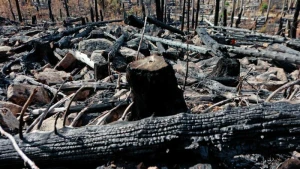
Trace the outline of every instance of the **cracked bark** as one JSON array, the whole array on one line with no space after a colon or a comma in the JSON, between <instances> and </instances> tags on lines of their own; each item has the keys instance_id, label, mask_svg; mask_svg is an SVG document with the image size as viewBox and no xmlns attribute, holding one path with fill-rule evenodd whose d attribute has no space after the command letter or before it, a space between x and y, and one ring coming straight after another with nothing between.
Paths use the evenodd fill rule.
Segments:
<instances>
[{"instance_id":1,"label":"cracked bark","mask_svg":"<svg viewBox=\"0 0 300 169\"><path fill-rule=\"evenodd\" d=\"M294 105L286 103L265 103L256 106L235 108L213 113L196 115L194 114L180 114L164 117L152 117L132 122L118 122L113 124L102 126L87 126L79 128L65 128L58 130L59 135L55 135L54 132L37 132L24 135L24 140L20 140L17 135L15 138L20 147L29 158L36 162L37 165L71 165L107 162L108 160L119 159L163 159L173 154L185 159L190 158L212 160L216 162L217 159L228 162L234 155L250 153L260 153L266 156L271 154L299 150L300 138L300 105ZM0 144L0 168L6 168L19 167L23 166L23 161L16 153L9 140L5 139L1 139ZM181 156L186 153L191 156Z\"/></svg>"}]
</instances>

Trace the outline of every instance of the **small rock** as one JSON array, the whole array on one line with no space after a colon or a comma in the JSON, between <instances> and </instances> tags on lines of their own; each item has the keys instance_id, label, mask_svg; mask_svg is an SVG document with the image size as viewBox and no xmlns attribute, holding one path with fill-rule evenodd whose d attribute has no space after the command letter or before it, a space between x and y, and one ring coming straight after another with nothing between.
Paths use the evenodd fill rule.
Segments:
<instances>
[{"instance_id":1,"label":"small rock","mask_svg":"<svg viewBox=\"0 0 300 169\"><path fill-rule=\"evenodd\" d=\"M110 48L113 44L112 42L106 39L102 38L98 39L94 39L84 40L80 42L78 47L79 51L84 52L82 53L88 52L86 53L91 53L95 50L104 50Z\"/></svg>"},{"instance_id":2,"label":"small rock","mask_svg":"<svg viewBox=\"0 0 300 169\"><path fill-rule=\"evenodd\" d=\"M126 47L121 47L119 50L119 52L122 56L126 58L126 60L128 63L133 61L135 60L137 55L137 51ZM138 54L139 59L141 59L145 57L142 53L139 52L139 56Z\"/></svg>"},{"instance_id":3,"label":"small rock","mask_svg":"<svg viewBox=\"0 0 300 169\"><path fill-rule=\"evenodd\" d=\"M72 79L70 73L67 73L63 71L57 71L52 69L46 68L43 72L39 72L34 74L34 76L38 81L43 83L45 84L52 85L59 84L63 83L65 79Z\"/></svg>"},{"instance_id":4,"label":"small rock","mask_svg":"<svg viewBox=\"0 0 300 169\"><path fill-rule=\"evenodd\" d=\"M16 104L9 102L0 101L0 108L6 108L10 110L13 114L13 115L17 116L17 114L21 112L22 108L22 107Z\"/></svg>"},{"instance_id":5,"label":"small rock","mask_svg":"<svg viewBox=\"0 0 300 169\"><path fill-rule=\"evenodd\" d=\"M282 165L277 169L299 169L300 167L300 160L296 159L287 159L287 160L282 163Z\"/></svg>"},{"instance_id":6,"label":"small rock","mask_svg":"<svg viewBox=\"0 0 300 169\"><path fill-rule=\"evenodd\" d=\"M96 63L106 63L107 62L103 55L103 52L105 52L105 50L97 50L93 51L93 52L91 56L91 60L95 62Z\"/></svg>"},{"instance_id":7,"label":"small rock","mask_svg":"<svg viewBox=\"0 0 300 169\"><path fill-rule=\"evenodd\" d=\"M5 126L11 129L18 129L19 127L19 121L17 119L9 109L5 108L0 108L0 124L3 126Z\"/></svg>"},{"instance_id":8,"label":"small rock","mask_svg":"<svg viewBox=\"0 0 300 169\"><path fill-rule=\"evenodd\" d=\"M54 69L63 70L65 70L69 68L76 62L76 58L70 53L67 53L61 61L56 65Z\"/></svg>"},{"instance_id":9,"label":"small rock","mask_svg":"<svg viewBox=\"0 0 300 169\"><path fill-rule=\"evenodd\" d=\"M27 100L30 95L35 88L37 88L37 92L33 97L33 99L32 104L36 103L41 104L46 104L50 102L50 99L46 90L42 87L33 85L17 84L13 84L9 86L7 90L7 96L8 100L18 105L23 105Z\"/></svg>"}]
</instances>

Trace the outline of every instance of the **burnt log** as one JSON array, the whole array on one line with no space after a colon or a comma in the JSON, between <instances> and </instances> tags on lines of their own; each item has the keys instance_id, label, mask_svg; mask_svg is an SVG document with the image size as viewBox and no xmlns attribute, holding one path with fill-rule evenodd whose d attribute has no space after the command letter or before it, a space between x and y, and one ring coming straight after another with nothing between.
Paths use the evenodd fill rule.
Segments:
<instances>
[{"instance_id":1,"label":"burnt log","mask_svg":"<svg viewBox=\"0 0 300 169\"><path fill-rule=\"evenodd\" d=\"M299 104L290 104L289 103L266 103L254 106L234 108L214 113L195 115L197 114L178 114L173 116L163 117L150 117L139 121L131 122L118 122L113 124L102 126L89 126L78 128L67 128L59 129L57 135L53 132L37 132L24 134L24 139L20 140L18 136L15 136L16 141L25 154L40 167L48 166L60 166L64 165L69 167L103 163L120 158L128 160L148 160L155 159L160 161L168 159L175 160L201 161L206 160L211 163L215 163L219 160L230 165L230 160L236 155L254 153L261 153L266 157L273 154L292 151L296 150L299 151L300 137L299 124L300 116L299 112L300 108ZM9 140L2 138L0 142L0 168L20 168L25 164L15 151Z\"/></svg>"},{"instance_id":2,"label":"burnt log","mask_svg":"<svg viewBox=\"0 0 300 169\"><path fill-rule=\"evenodd\" d=\"M143 38L150 41L156 42L160 42L167 45L184 49L203 54L206 54L211 51L210 50L200 46L193 45L189 45L185 43L179 42L172 40L165 39L161 38L159 38L152 36L144 35ZM134 34L135 37L140 37L143 35L139 34Z\"/></svg>"},{"instance_id":3,"label":"burnt log","mask_svg":"<svg viewBox=\"0 0 300 169\"><path fill-rule=\"evenodd\" d=\"M211 53L216 56L221 57L229 57L229 55L227 49L222 46L223 45L218 44L218 42L211 38L209 34L207 33L205 28L200 28L196 29L196 31L202 42L210 49L211 49Z\"/></svg>"},{"instance_id":4,"label":"burnt log","mask_svg":"<svg viewBox=\"0 0 300 169\"><path fill-rule=\"evenodd\" d=\"M238 54L246 56L251 56L255 57L268 58L280 61L287 61L291 63L300 64L300 57L297 55L295 55L287 53L283 53L274 51L270 51L262 49L253 49L249 48L233 47L227 46L229 52L231 53Z\"/></svg>"},{"instance_id":5,"label":"burnt log","mask_svg":"<svg viewBox=\"0 0 300 169\"><path fill-rule=\"evenodd\" d=\"M153 115L158 116L162 116L173 115L178 113L187 111L187 107L184 100L183 96L183 92L178 87L177 82L174 71L171 65L166 63L163 57L158 56L150 56L140 60L130 63L127 68L126 76L133 95L133 106L131 115L131 119L135 120L144 118Z\"/></svg>"},{"instance_id":6,"label":"burnt log","mask_svg":"<svg viewBox=\"0 0 300 169\"><path fill-rule=\"evenodd\" d=\"M182 31L178 29L173 27L166 24L161 21L158 20L151 17L147 17L147 22L150 22L148 23L153 24L164 29L166 29L172 32L177 33L181 35L184 35L184 31L183 33ZM144 22L136 17L137 16L131 15L130 15L126 18L125 22L126 24L137 27L138 28L143 28L144 24Z\"/></svg>"}]
</instances>

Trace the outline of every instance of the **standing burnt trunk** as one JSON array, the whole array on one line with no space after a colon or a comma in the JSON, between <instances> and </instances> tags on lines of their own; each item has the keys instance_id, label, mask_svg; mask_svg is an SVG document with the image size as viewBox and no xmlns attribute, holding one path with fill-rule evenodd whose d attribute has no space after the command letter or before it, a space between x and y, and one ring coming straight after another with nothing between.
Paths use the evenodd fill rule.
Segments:
<instances>
[{"instance_id":1,"label":"standing burnt trunk","mask_svg":"<svg viewBox=\"0 0 300 169\"><path fill-rule=\"evenodd\" d=\"M184 28L184 24L185 12L185 6L186 0L183 0L183 4L182 15L181 26L181 30L182 32Z\"/></svg>"},{"instance_id":2,"label":"standing burnt trunk","mask_svg":"<svg viewBox=\"0 0 300 169\"><path fill-rule=\"evenodd\" d=\"M294 12L293 20L291 28L291 38L296 38L296 34L298 22L298 19L300 7L300 0L297 0L296 5L295 14Z\"/></svg>"},{"instance_id":3,"label":"standing burnt trunk","mask_svg":"<svg viewBox=\"0 0 300 169\"><path fill-rule=\"evenodd\" d=\"M32 25L36 25L37 24L37 20L36 15L33 15L32 18Z\"/></svg>"},{"instance_id":4,"label":"standing burnt trunk","mask_svg":"<svg viewBox=\"0 0 300 169\"><path fill-rule=\"evenodd\" d=\"M215 11L214 22L214 26L218 26L219 12L220 4L220 0L216 0L215 3L216 3L215 6Z\"/></svg>"},{"instance_id":5,"label":"standing burnt trunk","mask_svg":"<svg viewBox=\"0 0 300 169\"><path fill-rule=\"evenodd\" d=\"M266 23L268 20L270 9L271 4L271 0L268 0L268 5L267 12L265 20Z\"/></svg>"},{"instance_id":6,"label":"standing burnt trunk","mask_svg":"<svg viewBox=\"0 0 300 169\"><path fill-rule=\"evenodd\" d=\"M195 15L194 17L195 11L194 4L194 0L192 0L192 28L194 28L195 22L194 24L195 20Z\"/></svg>"},{"instance_id":7,"label":"standing burnt trunk","mask_svg":"<svg viewBox=\"0 0 300 169\"><path fill-rule=\"evenodd\" d=\"M94 17L93 8L91 7L90 9L91 21L94 22Z\"/></svg>"},{"instance_id":8,"label":"standing burnt trunk","mask_svg":"<svg viewBox=\"0 0 300 169\"><path fill-rule=\"evenodd\" d=\"M66 12L67 17L70 17L68 6L67 0L64 0L64 5Z\"/></svg>"},{"instance_id":9,"label":"standing burnt trunk","mask_svg":"<svg viewBox=\"0 0 300 169\"><path fill-rule=\"evenodd\" d=\"M188 4L187 15L187 31L189 32L190 18L190 4L191 0L188 0Z\"/></svg>"},{"instance_id":10,"label":"standing burnt trunk","mask_svg":"<svg viewBox=\"0 0 300 169\"><path fill-rule=\"evenodd\" d=\"M165 10L164 12L165 0L160 0L161 2L160 9L160 13L161 17L160 15L161 19L162 20L159 20L163 22L164 14Z\"/></svg>"},{"instance_id":11,"label":"standing burnt trunk","mask_svg":"<svg viewBox=\"0 0 300 169\"><path fill-rule=\"evenodd\" d=\"M151 116L164 116L176 114L181 112L185 112L187 109L183 96L183 92L177 87L177 83L174 70L171 65L167 64L163 58L158 56L149 56L149 57L133 62L128 65L126 77L127 77L133 96L133 100L134 102L130 119L132 120L136 120Z\"/></svg>"},{"instance_id":12,"label":"standing burnt trunk","mask_svg":"<svg viewBox=\"0 0 300 169\"><path fill-rule=\"evenodd\" d=\"M12 8L11 2L12 1L8 0L10 8L11 13L14 20L15 21L16 20L15 15Z\"/></svg>"},{"instance_id":13,"label":"standing burnt trunk","mask_svg":"<svg viewBox=\"0 0 300 169\"><path fill-rule=\"evenodd\" d=\"M104 19L102 10L100 8L100 21L103 21Z\"/></svg>"},{"instance_id":14,"label":"standing burnt trunk","mask_svg":"<svg viewBox=\"0 0 300 169\"><path fill-rule=\"evenodd\" d=\"M162 12L161 8L163 8L161 5L161 1L159 0L155 0L156 6L156 12L157 20L158 20L162 22L163 22L163 13L160 12Z\"/></svg>"},{"instance_id":15,"label":"standing burnt trunk","mask_svg":"<svg viewBox=\"0 0 300 169\"><path fill-rule=\"evenodd\" d=\"M230 27L233 27L234 18L236 5L236 0L233 0L233 6L232 10L231 17Z\"/></svg>"},{"instance_id":16,"label":"standing burnt trunk","mask_svg":"<svg viewBox=\"0 0 300 169\"><path fill-rule=\"evenodd\" d=\"M236 21L236 28L238 28L240 23L241 23L241 18L243 11L243 0L242 0L240 10L238 15L238 19Z\"/></svg>"},{"instance_id":17,"label":"standing burnt trunk","mask_svg":"<svg viewBox=\"0 0 300 169\"><path fill-rule=\"evenodd\" d=\"M50 18L53 23L54 21L54 17L52 12L51 1L52 0L48 0L48 4L49 14L49 18Z\"/></svg>"},{"instance_id":18,"label":"standing burnt trunk","mask_svg":"<svg viewBox=\"0 0 300 169\"><path fill-rule=\"evenodd\" d=\"M276 34L277 35L283 36L284 35L283 32L283 21L282 17L280 17L279 22L278 30Z\"/></svg>"},{"instance_id":19,"label":"standing burnt trunk","mask_svg":"<svg viewBox=\"0 0 300 169\"><path fill-rule=\"evenodd\" d=\"M96 21L99 21L99 17L98 8L97 0L95 0L95 9Z\"/></svg>"},{"instance_id":20,"label":"standing burnt trunk","mask_svg":"<svg viewBox=\"0 0 300 169\"><path fill-rule=\"evenodd\" d=\"M223 13L223 26L226 27L227 25L227 10L228 9L224 8Z\"/></svg>"},{"instance_id":21,"label":"standing burnt trunk","mask_svg":"<svg viewBox=\"0 0 300 169\"><path fill-rule=\"evenodd\" d=\"M17 10L19 22L22 22L23 21L20 8L19 3L19 1L17 0L15 0Z\"/></svg>"},{"instance_id":22,"label":"standing burnt trunk","mask_svg":"<svg viewBox=\"0 0 300 169\"><path fill-rule=\"evenodd\" d=\"M200 0L197 0L197 6L196 13L195 26L194 28L195 30L198 25L199 9L200 9Z\"/></svg>"}]
</instances>

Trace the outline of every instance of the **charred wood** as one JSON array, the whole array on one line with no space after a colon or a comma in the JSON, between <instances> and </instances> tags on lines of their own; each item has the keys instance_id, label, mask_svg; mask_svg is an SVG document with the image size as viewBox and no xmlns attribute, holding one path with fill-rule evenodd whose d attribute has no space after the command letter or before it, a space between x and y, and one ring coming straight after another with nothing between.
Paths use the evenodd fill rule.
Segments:
<instances>
[{"instance_id":1,"label":"charred wood","mask_svg":"<svg viewBox=\"0 0 300 169\"><path fill-rule=\"evenodd\" d=\"M255 106L228 109L221 112L198 115L184 113L166 117L151 117L138 121L125 123L121 122L104 126L88 126L75 129L73 128L65 128L58 130L58 136L52 132L39 132L29 133L24 135L24 140L20 140L16 135L16 141L25 154L39 166L70 165L87 164L105 162L120 158L128 160L133 159L152 159L161 160L167 158L179 156L185 160L192 154L196 161L213 159L214 164L218 159L230 165L231 158L236 155L254 153L260 153L266 156L277 153L298 150L299 140L299 113L300 107L298 103L294 105L285 103L266 103ZM14 168L23 166L23 160L18 156L9 140L5 139L1 139L0 146L0 166L6 168ZM182 154L190 154L187 156L182 156ZM268 149L273 151L262 151Z\"/></svg>"}]
</instances>

